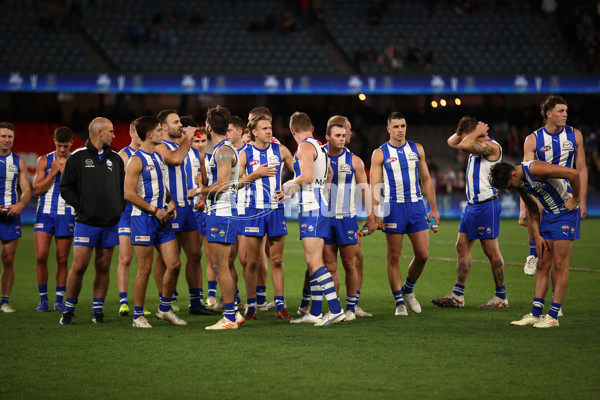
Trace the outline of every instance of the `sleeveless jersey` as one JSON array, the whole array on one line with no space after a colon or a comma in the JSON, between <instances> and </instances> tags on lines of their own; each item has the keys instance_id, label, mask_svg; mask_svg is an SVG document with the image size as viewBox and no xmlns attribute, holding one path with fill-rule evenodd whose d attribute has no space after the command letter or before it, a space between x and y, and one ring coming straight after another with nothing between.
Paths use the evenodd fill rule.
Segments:
<instances>
[{"instance_id":1,"label":"sleeveless jersey","mask_svg":"<svg viewBox=\"0 0 600 400\"><path fill-rule=\"evenodd\" d=\"M9 154L5 156L0 156L0 205L5 207L16 204L19 200L16 190L20 171L20 157L12 152L9 152Z\"/></svg>"},{"instance_id":2,"label":"sleeveless jersey","mask_svg":"<svg viewBox=\"0 0 600 400\"><path fill-rule=\"evenodd\" d=\"M544 180L539 180L532 175L530 171L531 164L535 162L535 160L525 162L521 163L524 174L524 180L521 180L520 187L535 196L543 207L546 212L556 214L561 212L563 204L568 200L567 187L567 182L565 179L551 178Z\"/></svg>"},{"instance_id":3,"label":"sleeveless jersey","mask_svg":"<svg viewBox=\"0 0 600 400\"><path fill-rule=\"evenodd\" d=\"M225 183L227 190L216 195L210 193L207 199L206 210L209 215L224 216L224 217L233 216L237 214L235 199L239 177L239 159L237 150L226 138L215 146L212 155L211 160L207 169L208 181L207 187L218 181L218 171L215 155L221 147L228 147L233 150L235 157L235 165L232 166L229 181Z\"/></svg>"},{"instance_id":4,"label":"sleeveless jersey","mask_svg":"<svg viewBox=\"0 0 600 400\"><path fill-rule=\"evenodd\" d=\"M167 167L159 153L151 154L139 149L131 156L140 158L142 165L142 169L139 176L136 190L138 195L154 207L161 209L165 209L166 205L166 187L168 187L168 182ZM147 213L147 210L144 211L135 205L132 205L132 212L131 216L138 216Z\"/></svg>"},{"instance_id":5,"label":"sleeveless jersey","mask_svg":"<svg viewBox=\"0 0 600 400\"><path fill-rule=\"evenodd\" d=\"M570 168L574 168L574 164L576 145L575 132L573 127L569 126L565 126L561 131L555 134L550 133L543 127L533 132L536 140L535 154L536 159L557 165L565 166ZM567 181L568 192L573 192Z\"/></svg>"},{"instance_id":6,"label":"sleeveless jersey","mask_svg":"<svg viewBox=\"0 0 600 400\"><path fill-rule=\"evenodd\" d=\"M60 195L60 186L61 174L59 171L55 176L50 186L47 191L38 197L37 212L54 216L61 215L74 215L74 209L64 201L64 200ZM46 175L50 172L52 163L56 158L56 151L44 155L46 158L46 164L45 171Z\"/></svg>"},{"instance_id":7,"label":"sleeveless jersey","mask_svg":"<svg viewBox=\"0 0 600 400\"><path fill-rule=\"evenodd\" d=\"M167 165L169 178L169 192L175 203L179 207L183 207L192 203L187 198L187 193L186 164L190 162L187 156L180 165ZM174 151L179 148L179 144L165 140L161 141L170 151Z\"/></svg>"},{"instance_id":8,"label":"sleeveless jersey","mask_svg":"<svg viewBox=\"0 0 600 400\"><path fill-rule=\"evenodd\" d=\"M120 150L119 153L123 152L128 155L128 159L131 159L136 150L135 150L129 146L126 146L126 147ZM132 204L130 202L126 201L126 205L124 210L123 213L125 215L131 215L132 208ZM124 166L127 167L127 165Z\"/></svg>"},{"instance_id":9,"label":"sleeveless jersey","mask_svg":"<svg viewBox=\"0 0 600 400\"><path fill-rule=\"evenodd\" d=\"M418 166L420 157L415 143L405 139L405 144L400 147L395 147L388 142L379 147L383 153L383 170L384 198L385 202L408 203L417 202L422 199L419 183Z\"/></svg>"},{"instance_id":10,"label":"sleeveless jersey","mask_svg":"<svg viewBox=\"0 0 600 400\"><path fill-rule=\"evenodd\" d=\"M329 155L330 162L333 172L329 201L332 213L335 213L335 217L338 219L345 217L355 217L356 213L355 195L356 191L356 184L355 173L352 162L353 154L348 149L344 148L341 154L334 156ZM329 148L326 144L324 147Z\"/></svg>"},{"instance_id":11,"label":"sleeveless jersey","mask_svg":"<svg viewBox=\"0 0 600 400\"><path fill-rule=\"evenodd\" d=\"M309 211L319 209L322 203L326 203L324 196L324 187L327 180L328 168L329 161L327 152L318 142L314 137L308 137L302 141L309 143L315 148L317 155L313 163L313 181L309 184L302 185L302 187L298 194L298 206L300 212ZM293 167L297 178L301 173L297 155L294 155Z\"/></svg>"},{"instance_id":12,"label":"sleeveless jersey","mask_svg":"<svg viewBox=\"0 0 600 400\"><path fill-rule=\"evenodd\" d=\"M245 210L249 205L247 193L248 193L248 184L242 188L238 189L236 196L236 200L237 208L238 215L245 215ZM245 143L238 149L238 154L250 147L249 143ZM245 168L245 166L241 166L241 168Z\"/></svg>"},{"instance_id":13,"label":"sleeveless jersey","mask_svg":"<svg viewBox=\"0 0 600 400\"><path fill-rule=\"evenodd\" d=\"M256 180L247 186L247 201L248 207L258 209L272 209L283 208L283 204L274 199L275 191L281 190L281 173L283 164L283 160L280 151L280 144L271 142L266 149L261 150L252 145L245 147L246 159L246 165L244 166L248 175L254 172L261 164L266 164L270 167L277 167L277 175L270 177L263 177Z\"/></svg>"},{"instance_id":14,"label":"sleeveless jersey","mask_svg":"<svg viewBox=\"0 0 600 400\"><path fill-rule=\"evenodd\" d=\"M466 193L469 204L475 204L489 199L497 195L497 191L489 182L489 178L491 167L502 160L502 149L498 143L492 139L488 140L496 144L500 147L500 156L498 160L494 161L490 161L482 155L472 154L469 155L466 177Z\"/></svg>"},{"instance_id":15,"label":"sleeveless jersey","mask_svg":"<svg viewBox=\"0 0 600 400\"><path fill-rule=\"evenodd\" d=\"M187 189L197 188L200 186L195 183L195 178L201 170L201 162L204 162L205 166L205 169L208 169L208 165L210 160L210 154L204 153L204 160L200 160L200 153L196 149L190 148L188 155L189 162L187 163L186 167ZM201 196L199 195L195 197L194 202Z\"/></svg>"}]
</instances>

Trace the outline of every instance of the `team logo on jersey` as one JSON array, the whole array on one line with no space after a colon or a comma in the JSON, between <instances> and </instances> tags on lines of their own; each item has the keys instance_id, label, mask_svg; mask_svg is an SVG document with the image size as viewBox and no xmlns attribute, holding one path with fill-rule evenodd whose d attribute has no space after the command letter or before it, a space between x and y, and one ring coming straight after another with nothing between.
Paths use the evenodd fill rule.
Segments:
<instances>
[{"instance_id":1,"label":"team logo on jersey","mask_svg":"<svg viewBox=\"0 0 600 400\"><path fill-rule=\"evenodd\" d=\"M250 163L251 166L254 166L260 163L259 162L258 160L252 160Z\"/></svg>"},{"instance_id":2,"label":"team logo on jersey","mask_svg":"<svg viewBox=\"0 0 600 400\"><path fill-rule=\"evenodd\" d=\"M280 163L279 157L278 157L275 155L271 156L270 155L268 162L268 166L278 166Z\"/></svg>"},{"instance_id":3,"label":"team logo on jersey","mask_svg":"<svg viewBox=\"0 0 600 400\"><path fill-rule=\"evenodd\" d=\"M14 172L14 173L18 172L18 169L16 165L12 164L10 166L9 164L7 168L9 172Z\"/></svg>"},{"instance_id":4,"label":"team logo on jersey","mask_svg":"<svg viewBox=\"0 0 600 400\"><path fill-rule=\"evenodd\" d=\"M573 150L573 143L569 141L567 141L563 143L562 148L565 150Z\"/></svg>"},{"instance_id":5,"label":"team logo on jersey","mask_svg":"<svg viewBox=\"0 0 600 400\"><path fill-rule=\"evenodd\" d=\"M407 159L411 161L414 161L418 160L418 155L416 153L412 152L410 154L409 152Z\"/></svg>"},{"instance_id":6,"label":"team logo on jersey","mask_svg":"<svg viewBox=\"0 0 600 400\"><path fill-rule=\"evenodd\" d=\"M259 228L257 227L245 227L245 233L259 233Z\"/></svg>"},{"instance_id":7,"label":"team logo on jersey","mask_svg":"<svg viewBox=\"0 0 600 400\"><path fill-rule=\"evenodd\" d=\"M154 170L154 166L152 165L147 165L146 170L148 171L152 171Z\"/></svg>"},{"instance_id":8,"label":"team logo on jersey","mask_svg":"<svg viewBox=\"0 0 600 400\"><path fill-rule=\"evenodd\" d=\"M162 171L163 169L163 172L166 168L166 165L162 162L159 161L159 165Z\"/></svg>"},{"instance_id":9,"label":"team logo on jersey","mask_svg":"<svg viewBox=\"0 0 600 400\"><path fill-rule=\"evenodd\" d=\"M193 166L196 168L200 168L200 162L199 160L194 158L192 162Z\"/></svg>"},{"instance_id":10,"label":"team logo on jersey","mask_svg":"<svg viewBox=\"0 0 600 400\"><path fill-rule=\"evenodd\" d=\"M85 162L85 166L86 168L90 167L94 167L93 160L91 159L86 159Z\"/></svg>"},{"instance_id":11,"label":"team logo on jersey","mask_svg":"<svg viewBox=\"0 0 600 400\"><path fill-rule=\"evenodd\" d=\"M543 146L540 150L544 152L550 151L551 150L551 146Z\"/></svg>"},{"instance_id":12,"label":"team logo on jersey","mask_svg":"<svg viewBox=\"0 0 600 400\"><path fill-rule=\"evenodd\" d=\"M149 242L150 240L150 236L135 236L134 240L136 241L145 242Z\"/></svg>"},{"instance_id":13,"label":"team logo on jersey","mask_svg":"<svg viewBox=\"0 0 600 400\"><path fill-rule=\"evenodd\" d=\"M395 157L391 157L387 159L386 162L387 163L391 163L397 161L397 158Z\"/></svg>"},{"instance_id":14,"label":"team logo on jersey","mask_svg":"<svg viewBox=\"0 0 600 400\"><path fill-rule=\"evenodd\" d=\"M340 165L339 168L339 172L343 172L346 173L352 172L351 171L350 165L343 163L345 164Z\"/></svg>"},{"instance_id":15,"label":"team logo on jersey","mask_svg":"<svg viewBox=\"0 0 600 400\"><path fill-rule=\"evenodd\" d=\"M74 240L75 243L89 243L90 241L89 237L75 237Z\"/></svg>"}]
</instances>

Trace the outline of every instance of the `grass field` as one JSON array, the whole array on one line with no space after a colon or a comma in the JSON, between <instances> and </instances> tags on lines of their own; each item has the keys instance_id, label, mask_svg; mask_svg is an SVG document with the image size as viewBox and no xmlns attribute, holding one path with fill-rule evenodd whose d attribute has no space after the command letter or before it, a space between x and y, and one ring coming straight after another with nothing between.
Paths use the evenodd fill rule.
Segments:
<instances>
[{"instance_id":1,"label":"grass field","mask_svg":"<svg viewBox=\"0 0 600 400\"><path fill-rule=\"evenodd\" d=\"M427 399L480 399L484 398L573 399L600 399L600 321L597 292L600 286L599 219L582 222L582 240L575 242L571 263L570 283L559 328L543 330L508 326L510 321L530 312L534 278L523 275L522 265L528 252L525 230L512 220L502 220L500 245L506 264L506 284L510 307L506 309L480 309L476 307L493 296L493 278L478 243L474 247L473 264L466 291L465 309L438 309L429 302L450 292L455 278L455 243L458 221L442 221L439 234L432 235L430 258L415 291L424 312L395 318L393 298L387 283L385 237L379 231L363 240L365 276L360 305L375 316L329 327L297 326L274 319L274 311L258 313L258 320L245 323L239 331L210 332L203 329L218 318L180 314L190 325L180 328L152 318L153 330L133 330L130 317L117 316L116 255L113 259L113 275L105 308L107 324L95 325L90 322L92 270L87 271L73 326L60 326L58 312L35 313L38 301L32 228L25 226L17 254L17 276L10 304L17 310L16 314L0 314L0 399L149 399L170 398L283 399L329 398L362 399L397 397ZM291 223L284 259L286 268L286 298L290 314L298 308L305 267L296 223ZM412 250L406 237L401 267L404 279ZM155 311L158 305L155 285L151 280L147 307ZM182 272L178 286L181 306L187 305L187 290ZM54 300L54 280L49 281L50 301ZM268 296L274 295L269 283ZM134 260L131 277L137 267Z\"/></svg>"}]
</instances>

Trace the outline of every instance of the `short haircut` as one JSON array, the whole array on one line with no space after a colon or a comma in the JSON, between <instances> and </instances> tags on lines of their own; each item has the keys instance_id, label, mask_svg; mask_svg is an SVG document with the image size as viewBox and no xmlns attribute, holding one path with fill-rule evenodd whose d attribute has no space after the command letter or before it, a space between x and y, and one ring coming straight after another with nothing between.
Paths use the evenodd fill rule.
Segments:
<instances>
[{"instance_id":1,"label":"short haircut","mask_svg":"<svg viewBox=\"0 0 600 400\"><path fill-rule=\"evenodd\" d=\"M328 123L326 130L326 136L331 136L331 130L335 127L337 127L341 128L345 130L345 126L341 123L333 122L335 123Z\"/></svg>"},{"instance_id":2,"label":"short haircut","mask_svg":"<svg viewBox=\"0 0 600 400\"><path fill-rule=\"evenodd\" d=\"M516 167L503 161L492 166L490 173L489 180L490 184L497 189L506 189L512 177L512 173Z\"/></svg>"},{"instance_id":3,"label":"short haircut","mask_svg":"<svg viewBox=\"0 0 600 400\"><path fill-rule=\"evenodd\" d=\"M213 132L219 135L226 135L228 127L228 122L230 115L229 109L219 106L208 109L206 121L212 128Z\"/></svg>"},{"instance_id":4,"label":"short haircut","mask_svg":"<svg viewBox=\"0 0 600 400\"><path fill-rule=\"evenodd\" d=\"M390 114L389 115L387 119L387 124L390 125L391 121L394 119L405 119L405 117L402 113L395 111L397 112L393 112Z\"/></svg>"},{"instance_id":5,"label":"short haircut","mask_svg":"<svg viewBox=\"0 0 600 400\"><path fill-rule=\"evenodd\" d=\"M563 97L556 95L549 95L541 105L540 108L544 124L547 122L547 117L546 113L554 109L555 105L562 104L568 106L567 101Z\"/></svg>"},{"instance_id":6,"label":"short haircut","mask_svg":"<svg viewBox=\"0 0 600 400\"><path fill-rule=\"evenodd\" d=\"M67 143L72 142L73 138L73 132L70 128L65 126L62 126L57 128L54 132L54 139L59 143Z\"/></svg>"},{"instance_id":7,"label":"short haircut","mask_svg":"<svg viewBox=\"0 0 600 400\"><path fill-rule=\"evenodd\" d=\"M228 124L231 125L232 125L241 130L244 130L245 126L245 124L242 119L237 116L230 116L228 120Z\"/></svg>"},{"instance_id":8,"label":"short haircut","mask_svg":"<svg viewBox=\"0 0 600 400\"><path fill-rule=\"evenodd\" d=\"M466 134L471 132L474 131L477 126L478 122L477 118L467 116L463 116L460 120L457 127L456 134L460 136L463 134Z\"/></svg>"},{"instance_id":9,"label":"short haircut","mask_svg":"<svg viewBox=\"0 0 600 400\"><path fill-rule=\"evenodd\" d=\"M313 126L309 116L305 113L296 111L290 118L289 127L296 132L300 132L311 131Z\"/></svg>"},{"instance_id":10,"label":"short haircut","mask_svg":"<svg viewBox=\"0 0 600 400\"><path fill-rule=\"evenodd\" d=\"M177 111L173 109L166 109L164 110L163 110L158 113L156 118L158 118L158 119L161 124L166 122L167 117L172 114L177 114Z\"/></svg>"},{"instance_id":11,"label":"short haircut","mask_svg":"<svg viewBox=\"0 0 600 400\"><path fill-rule=\"evenodd\" d=\"M146 140L148 132L155 128L155 127L161 123L157 117L149 116L142 116L134 121L136 127L136 131L138 136L143 143Z\"/></svg>"},{"instance_id":12,"label":"short haircut","mask_svg":"<svg viewBox=\"0 0 600 400\"><path fill-rule=\"evenodd\" d=\"M249 111L249 116L250 114L254 116L261 114L265 114L272 118L272 114L270 110L266 107L255 107Z\"/></svg>"},{"instance_id":13,"label":"short haircut","mask_svg":"<svg viewBox=\"0 0 600 400\"><path fill-rule=\"evenodd\" d=\"M266 121L271 122L272 120L271 116L270 116L266 114L257 114L249 121L248 126L248 132L252 142L256 140L254 133L253 135L253 131L256 127L260 121Z\"/></svg>"},{"instance_id":14,"label":"short haircut","mask_svg":"<svg viewBox=\"0 0 600 400\"><path fill-rule=\"evenodd\" d=\"M349 121L347 117L339 115L335 115L331 117L330 117L328 121L327 120L327 125L336 124L340 124L344 126L345 128L346 124L349 124Z\"/></svg>"},{"instance_id":15,"label":"short haircut","mask_svg":"<svg viewBox=\"0 0 600 400\"><path fill-rule=\"evenodd\" d=\"M182 116L181 118L180 116L180 121L183 127L187 127L189 126L194 127L198 127L198 125L195 121L191 116Z\"/></svg>"},{"instance_id":16,"label":"short haircut","mask_svg":"<svg viewBox=\"0 0 600 400\"><path fill-rule=\"evenodd\" d=\"M5 129L11 130L14 134L15 131L15 128L13 124L9 122L0 122L0 129L4 128Z\"/></svg>"}]
</instances>

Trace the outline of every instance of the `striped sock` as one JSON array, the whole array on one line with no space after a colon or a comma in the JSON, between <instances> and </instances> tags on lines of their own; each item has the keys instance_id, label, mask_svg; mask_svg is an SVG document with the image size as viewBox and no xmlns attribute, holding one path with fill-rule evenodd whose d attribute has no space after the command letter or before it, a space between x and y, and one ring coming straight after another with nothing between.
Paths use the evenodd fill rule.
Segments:
<instances>
[{"instance_id":1,"label":"striped sock","mask_svg":"<svg viewBox=\"0 0 600 400\"><path fill-rule=\"evenodd\" d=\"M360 298L360 290L357 290L356 293L356 304L354 305L358 306Z\"/></svg>"},{"instance_id":2,"label":"striped sock","mask_svg":"<svg viewBox=\"0 0 600 400\"><path fill-rule=\"evenodd\" d=\"M170 310L171 309L171 305L173 298L166 298L161 296L160 300L160 304L159 309L161 312L166 312Z\"/></svg>"},{"instance_id":3,"label":"striped sock","mask_svg":"<svg viewBox=\"0 0 600 400\"><path fill-rule=\"evenodd\" d=\"M66 298L65 304L64 311L69 311L74 312L75 305L78 303L78 299L76 298Z\"/></svg>"},{"instance_id":4,"label":"striped sock","mask_svg":"<svg viewBox=\"0 0 600 400\"><path fill-rule=\"evenodd\" d=\"M309 289L303 288L302 293L302 298L300 306L301 308L306 307L310 305L311 295L311 290Z\"/></svg>"},{"instance_id":5,"label":"striped sock","mask_svg":"<svg viewBox=\"0 0 600 400\"><path fill-rule=\"evenodd\" d=\"M256 286L256 301L258 305L262 305L266 303L266 286Z\"/></svg>"},{"instance_id":6,"label":"striped sock","mask_svg":"<svg viewBox=\"0 0 600 400\"><path fill-rule=\"evenodd\" d=\"M318 283L321 287L329 306L329 311L334 314L338 314L342 311L340 304L339 299L336 293L334 284L333 279L330 273L324 265L312 275L317 279Z\"/></svg>"},{"instance_id":7,"label":"striped sock","mask_svg":"<svg viewBox=\"0 0 600 400\"><path fill-rule=\"evenodd\" d=\"M93 302L92 314L98 313L102 313L105 299L103 298L95 298L94 297Z\"/></svg>"},{"instance_id":8,"label":"striped sock","mask_svg":"<svg viewBox=\"0 0 600 400\"><path fill-rule=\"evenodd\" d=\"M506 299L506 296L505 285L501 285L503 286L496 286L495 291L495 295L500 298L504 300Z\"/></svg>"},{"instance_id":9,"label":"striped sock","mask_svg":"<svg viewBox=\"0 0 600 400\"><path fill-rule=\"evenodd\" d=\"M407 277L405 281L405 283L401 289L404 294L411 294L413 293L413 289L416 283L417 282L410 279Z\"/></svg>"},{"instance_id":10,"label":"striped sock","mask_svg":"<svg viewBox=\"0 0 600 400\"><path fill-rule=\"evenodd\" d=\"M355 296L347 296L346 301L346 310L349 311L355 312L356 302L357 297Z\"/></svg>"},{"instance_id":11,"label":"striped sock","mask_svg":"<svg viewBox=\"0 0 600 400\"><path fill-rule=\"evenodd\" d=\"M456 282L452 292L454 294L457 296L462 296L464 295L465 287L464 285L461 285L457 283Z\"/></svg>"},{"instance_id":12,"label":"striped sock","mask_svg":"<svg viewBox=\"0 0 600 400\"><path fill-rule=\"evenodd\" d=\"M536 243L534 242L529 242L529 255L537 258L538 256L536 247Z\"/></svg>"},{"instance_id":13,"label":"striped sock","mask_svg":"<svg viewBox=\"0 0 600 400\"><path fill-rule=\"evenodd\" d=\"M548 312L548 316L553 317L551 318L557 319L558 317L558 312L559 312L561 308L561 304L553 302L552 301Z\"/></svg>"},{"instance_id":14,"label":"striped sock","mask_svg":"<svg viewBox=\"0 0 600 400\"><path fill-rule=\"evenodd\" d=\"M139 307L138 306L134 306L134 319L136 319L142 316L143 316L144 312L144 308L143 306Z\"/></svg>"},{"instance_id":15,"label":"striped sock","mask_svg":"<svg viewBox=\"0 0 600 400\"><path fill-rule=\"evenodd\" d=\"M284 296L275 296L274 299L276 306L276 311L281 311L285 309L285 303Z\"/></svg>"},{"instance_id":16,"label":"striped sock","mask_svg":"<svg viewBox=\"0 0 600 400\"><path fill-rule=\"evenodd\" d=\"M224 317L228 319L232 322L236 322L235 314L236 316L236 308L234 307L234 303L225 303L224 306Z\"/></svg>"},{"instance_id":17,"label":"striped sock","mask_svg":"<svg viewBox=\"0 0 600 400\"><path fill-rule=\"evenodd\" d=\"M128 304L127 293L128 292L119 292L119 299L120 305L127 304Z\"/></svg>"},{"instance_id":18,"label":"striped sock","mask_svg":"<svg viewBox=\"0 0 600 400\"><path fill-rule=\"evenodd\" d=\"M190 304L190 308L196 308L200 306L201 305L201 301L200 290L202 289L196 288L191 288L190 290L189 288Z\"/></svg>"},{"instance_id":19,"label":"striped sock","mask_svg":"<svg viewBox=\"0 0 600 400\"><path fill-rule=\"evenodd\" d=\"M393 295L395 300L395 306L397 307L403 305L405 305L401 290L399 290L394 292L393 291Z\"/></svg>"},{"instance_id":20,"label":"striped sock","mask_svg":"<svg viewBox=\"0 0 600 400\"><path fill-rule=\"evenodd\" d=\"M534 298L532 307L531 314L536 317L540 317L543 311L545 300L540 298Z\"/></svg>"},{"instance_id":21,"label":"striped sock","mask_svg":"<svg viewBox=\"0 0 600 400\"><path fill-rule=\"evenodd\" d=\"M239 290L236 290L235 296L234 299L234 306L237 310L238 305L241 303L241 299L239 294Z\"/></svg>"},{"instance_id":22,"label":"striped sock","mask_svg":"<svg viewBox=\"0 0 600 400\"><path fill-rule=\"evenodd\" d=\"M9 296L1 296L0 305L3 304L8 304L9 302Z\"/></svg>"},{"instance_id":23,"label":"striped sock","mask_svg":"<svg viewBox=\"0 0 600 400\"><path fill-rule=\"evenodd\" d=\"M66 287L64 286L57 286L56 289L56 296L55 303L62 304L64 300L65 290L66 292Z\"/></svg>"},{"instance_id":24,"label":"striped sock","mask_svg":"<svg viewBox=\"0 0 600 400\"><path fill-rule=\"evenodd\" d=\"M209 279L208 284L208 297L216 297L217 288L218 282L216 281L210 281Z\"/></svg>"},{"instance_id":25,"label":"striped sock","mask_svg":"<svg viewBox=\"0 0 600 400\"><path fill-rule=\"evenodd\" d=\"M256 298L247 298L247 303L248 311L252 311L256 312Z\"/></svg>"},{"instance_id":26,"label":"striped sock","mask_svg":"<svg viewBox=\"0 0 600 400\"><path fill-rule=\"evenodd\" d=\"M46 301L48 300L47 291L47 284L43 284L45 285L38 285L38 289L40 297L40 301Z\"/></svg>"},{"instance_id":27,"label":"striped sock","mask_svg":"<svg viewBox=\"0 0 600 400\"><path fill-rule=\"evenodd\" d=\"M175 288L172 299L175 300L177 300L177 298L179 294L177 290Z\"/></svg>"},{"instance_id":28,"label":"striped sock","mask_svg":"<svg viewBox=\"0 0 600 400\"><path fill-rule=\"evenodd\" d=\"M311 306L310 313L314 316L320 316L322 313L322 301L323 293L319 284L317 280L314 275L310 277L311 295Z\"/></svg>"}]
</instances>

